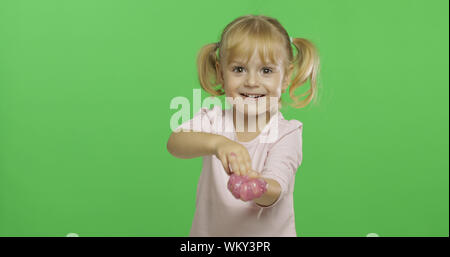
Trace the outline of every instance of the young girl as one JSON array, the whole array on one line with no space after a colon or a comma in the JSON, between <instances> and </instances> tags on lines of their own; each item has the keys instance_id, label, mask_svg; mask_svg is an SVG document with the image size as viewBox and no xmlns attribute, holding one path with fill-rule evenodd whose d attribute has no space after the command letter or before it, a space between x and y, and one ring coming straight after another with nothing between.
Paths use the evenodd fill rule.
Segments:
<instances>
[{"instance_id":1,"label":"young girl","mask_svg":"<svg viewBox=\"0 0 450 257\"><path fill-rule=\"evenodd\" d=\"M198 66L199 78L202 88L213 96L226 95L227 101L233 103L233 108L223 110L218 105L211 109L203 108L190 120L182 124L171 135L167 144L168 151L177 158L188 158L203 157L203 166L197 188L196 210L189 236L296 236L293 196L295 177L296 172L302 161L302 122L295 120L285 120L279 109L281 105L281 93L285 92L290 84L289 95L294 100L293 107L298 108L306 106L317 95L317 85L316 80L319 68L319 60L316 48L310 41L302 38L290 38L287 32L276 19L260 15L247 15L237 18L224 28L219 42L205 45L200 51L198 57ZM228 188L227 183L232 173L241 176L262 179L266 183L266 191L259 197L249 201L235 198ZM309 77L311 87L305 100L299 101L293 94L295 89L304 84ZM260 103L263 99L267 101L255 109L249 105L244 107L235 103ZM297 49L297 54L294 58L293 47ZM238 120L243 116L243 127ZM269 97L278 101L268 101Z\"/></svg>"}]
</instances>

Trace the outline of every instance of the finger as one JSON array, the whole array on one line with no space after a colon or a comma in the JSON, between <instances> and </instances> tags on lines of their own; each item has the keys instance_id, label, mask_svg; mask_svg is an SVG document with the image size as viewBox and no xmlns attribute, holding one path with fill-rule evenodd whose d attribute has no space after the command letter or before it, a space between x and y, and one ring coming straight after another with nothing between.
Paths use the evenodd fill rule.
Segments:
<instances>
[{"instance_id":1,"label":"finger","mask_svg":"<svg viewBox=\"0 0 450 257\"><path fill-rule=\"evenodd\" d=\"M234 172L233 171L231 164L231 160L226 154L225 156L228 174L230 175Z\"/></svg>"},{"instance_id":2,"label":"finger","mask_svg":"<svg viewBox=\"0 0 450 257\"><path fill-rule=\"evenodd\" d=\"M231 172L229 167L227 158L221 155L220 158L220 159L225 170L227 174L230 174Z\"/></svg>"},{"instance_id":3,"label":"finger","mask_svg":"<svg viewBox=\"0 0 450 257\"><path fill-rule=\"evenodd\" d=\"M241 166L238 160L237 159L234 161L236 169L236 173L240 176L243 176L244 174L242 168L241 170Z\"/></svg>"},{"instance_id":4,"label":"finger","mask_svg":"<svg viewBox=\"0 0 450 257\"><path fill-rule=\"evenodd\" d=\"M240 163L240 171L241 175L246 176L248 173L248 171L245 164L244 163Z\"/></svg>"},{"instance_id":5,"label":"finger","mask_svg":"<svg viewBox=\"0 0 450 257\"><path fill-rule=\"evenodd\" d=\"M233 164L233 161L236 155L234 152L232 152L227 155L227 156L230 173L231 175L231 173L235 173L236 169L236 168L232 166L236 164Z\"/></svg>"},{"instance_id":6,"label":"finger","mask_svg":"<svg viewBox=\"0 0 450 257\"><path fill-rule=\"evenodd\" d=\"M238 155L237 160L239 167L238 166L240 174L244 176L247 175L248 171L246 163L243 157L241 156L243 155Z\"/></svg>"},{"instance_id":7,"label":"finger","mask_svg":"<svg viewBox=\"0 0 450 257\"><path fill-rule=\"evenodd\" d=\"M232 172L236 174L236 175L240 175L239 172L239 167L238 169L239 165L238 167L237 162L235 155L230 155L229 157L229 161L231 165Z\"/></svg>"},{"instance_id":8,"label":"finger","mask_svg":"<svg viewBox=\"0 0 450 257\"><path fill-rule=\"evenodd\" d=\"M242 149L241 156L243 164L245 164L246 169L249 170L251 169L251 159L247 149L244 149L243 151Z\"/></svg>"},{"instance_id":9,"label":"finger","mask_svg":"<svg viewBox=\"0 0 450 257\"><path fill-rule=\"evenodd\" d=\"M245 161L245 163L247 170L251 170L252 168L251 163L249 161Z\"/></svg>"},{"instance_id":10,"label":"finger","mask_svg":"<svg viewBox=\"0 0 450 257\"><path fill-rule=\"evenodd\" d=\"M260 174L257 172L253 170L252 169L249 175L250 178L258 178Z\"/></svg>"},{"instance_id":11,"label":"finger","mask_svg":"<svg viewBox=\"0 0 450 257\"><path fill-rule=\"evenodd\" d=\"M247 157L245 158L246 160L247 169L249 170L252 169L252 162L250 157L248 153L245 155Z\"/></svg>"},{"instance_id":12,"label":"finger","mask_svg":"<svg viewBox=\"0 0 450 257\"><path fill-rule=\"evenodd\" d=\"M247 174L250 173L251 169L252 171L251 163L252 162L250 162L246 159L243 160L243 166L244 164L245 168Z\"/></svg>"}]
</instances>

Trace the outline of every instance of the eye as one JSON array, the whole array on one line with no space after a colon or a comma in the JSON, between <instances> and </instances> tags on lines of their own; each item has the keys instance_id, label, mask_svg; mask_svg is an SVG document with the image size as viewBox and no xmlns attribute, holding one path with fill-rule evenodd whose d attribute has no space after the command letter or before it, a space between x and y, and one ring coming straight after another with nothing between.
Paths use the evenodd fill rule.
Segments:
<instances>
[{"instance_id":1,"label":"eye","mask_svg":"<svg viewBox=\"0 0 450 257\"><path fill-rule=\"evenodd\" d=\"M266 74L271 73L274 71L271 69L272 68L267 67L263 68L263 72Z\"/></svg>"},{"instance_id":2,"label":"eye","mask_svg":"<svg viewBox=\"0 0 450 257\"><path fill-rule=\"evenodd\" d=\"M237 69L238 70L240 71L237 73L241 73L242 72L244 68L241 66L234 66L233 69L234 73Z\"/></svg>"}]
</instances>

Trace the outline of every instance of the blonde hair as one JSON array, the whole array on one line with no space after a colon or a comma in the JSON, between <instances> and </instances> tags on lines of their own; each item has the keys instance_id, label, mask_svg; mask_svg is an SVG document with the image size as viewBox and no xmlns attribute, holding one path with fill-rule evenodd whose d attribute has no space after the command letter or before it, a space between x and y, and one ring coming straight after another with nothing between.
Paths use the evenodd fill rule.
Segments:
<instances>
[{"instance_id":1,"label":"blonde hair","mask_svg":"<svg viewBox=\"0 0 450 257\"><path fill-rule=\"evenodd\" d=\"M294 78L290 78L289 96L294 102L291 106L295 108L301 108L306 106L310 103L312 99L316 99L318 89L317 78L319 70L319 59L317 50L313 43L306 39L302 38L292 38L292 43L296 48L298 52L295 58L288 33L276 19L262 15L246 15L237 18L227 25L221 35L220 41L216 43L211 43L204 46L199 51L197 60L198 76L202 88L213 96L219 96L225 94L222 84L224 83L217 77L216 62L227 61L234 60L235 56L246 57L246 63L250 59L255 47L259 49L258 53L260 58L266 64L268 58L272 63L276 63L275 59L283 58L276 54L284 51L275 51L284 49L287 54L283 64L285 68L292 66ZM309 77L311 88L299 97L294 96L295 89L303 85L307 82ZM300 101L299 98L308 95L304 100ZM219 49L219 54L215 53Z\"/></svg>"}]
</instances>

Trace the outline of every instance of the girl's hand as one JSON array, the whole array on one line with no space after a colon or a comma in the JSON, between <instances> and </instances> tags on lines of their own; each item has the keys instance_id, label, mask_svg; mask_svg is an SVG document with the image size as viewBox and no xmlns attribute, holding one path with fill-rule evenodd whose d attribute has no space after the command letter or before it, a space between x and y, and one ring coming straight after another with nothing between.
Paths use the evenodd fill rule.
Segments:
<instances>
[{"instance_id":1,"label":"girl's hand","mask_svg":"<svg viewBox=\"0 0 450 257\"><path fill-rule=\"evenodd\" d=\"M215 144L215 156L220 159L225 170L230 176L232 172L237 175L244 176L246 175L253 178L256 174L252 172L251 159L247 149L242 145L236 142L225 137L224 137Z\"/></svg>"},{"instance_id":2,"label":"girl's hand","mask_svg":"<svg viewBox=\"0 0 450 257\"><path fill-rule=\"evenodd\" d=\"M256 171L252 169L251 169L249 173L248 174L249 178L253 179L254 178L262 178L261 173Z\"/></svg>"}]
</instances>

